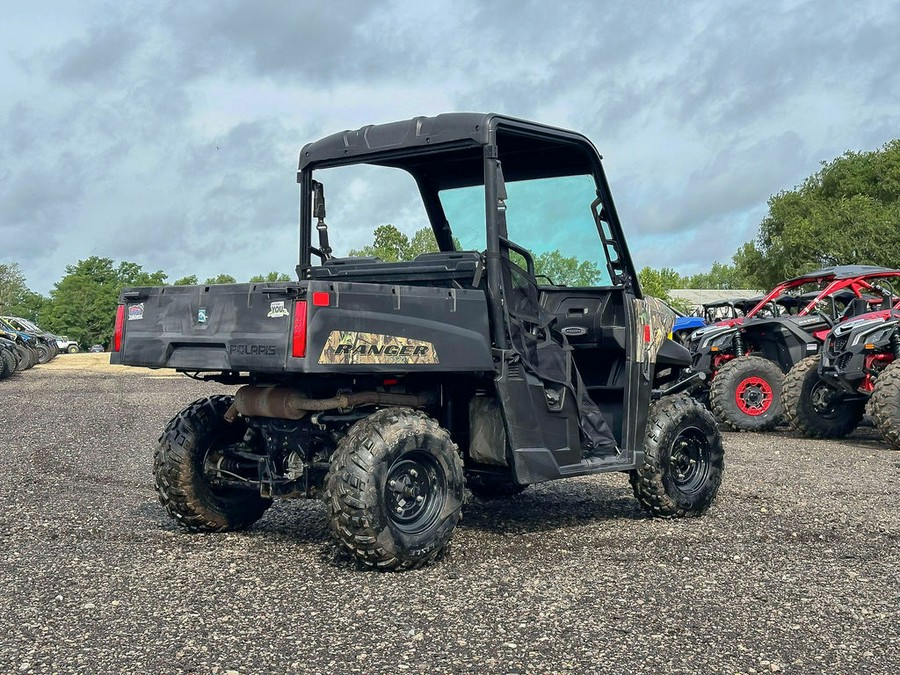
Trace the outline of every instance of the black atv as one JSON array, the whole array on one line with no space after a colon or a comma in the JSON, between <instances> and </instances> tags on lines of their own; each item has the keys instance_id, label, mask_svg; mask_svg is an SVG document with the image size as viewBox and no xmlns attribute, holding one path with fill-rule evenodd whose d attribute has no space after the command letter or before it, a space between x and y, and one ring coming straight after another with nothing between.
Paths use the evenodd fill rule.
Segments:
<instances>
[{"instance_id":1,"label":"black atv","mask_svg":"<svg viewBox=\"0 0 900 675\"><path fill-rule=\"evenodd\" d=\"M26 334L34 338L34 348L37 353L37 363L43 364L47 363L59 355L59 349L56 336L40 328L33 323L21 317L3 316L0 320L13 330Z\"/></svg>"},{"instance_id":2,"label":"black atv","mask_svg":"<svg viewBox=\"0 0 900 675\"><path fill-rule=\"evenodd\" d=\"M745 319L737 319L704 328L691 335L689 345L692 356L691 372L704 374L709 381L708 402L719 422L734 430L747 431L763 431L773 429L782 419L782 389L784 374L806 357L817 354L828 331L836 324L868 311L884 301L878 286L878 280L900 277L900 271L870 266L843 266L823 269L783 282L764 297ZM816 291L800 293L810 285L820 286Z\"/></svg>"},{"instance_id":3,"label":"black atv","mask_svg":"<svg viewBox=\"0 0 900 675\"><path fill-rule=\"evenodd\" d=\"M821 354L803 359L791 369L784 380L783 403L787 419L795 430L808 437L834 438L846 436L856 428L863 417L867 403L878 428L893 446L900 448L900 369L897 364L900 359L900 303L893 308L863 315L833 328L826 337Z\"/></svg>"},{"instance_id":4,"label":"black atv","mask_svg":"<svg viewBox=\"0 0 900 675\"><path fill-rule=\"evenodd\" d=\"M191 530L243 529L261 517L275 497L323 497L335 539L367 566L388 570L415 568L436 558L448 543L461 516L465 485L479 498L509 496L542 481L614 471L627 473L638 501L654 517L698 516L708 509L719 488L723 470L722 440L712 415L683 392L693 383L680 378L689 353L666 338L674 317L660 302L642 295L597 151L581 134L492 114L448 114L344 131L305 146L300 153L300 248L296 282L133 288L121 293L110 362L176 370L200 379L243 385L234 396L210 396L187 406L164 430L155 454L156 487L164 507L179 524ZM326 220L325 181L339 217L354 203L346 179L360 176L381 195L378 178L408 181L411 197L396 207L399 218L417 198L439 250L402 262L333 256ZM537 275L534 256L549 246L570 246L593 265L592 284L570 288ZM343 227L371 232L377 224L365 207Z\"/></svg>"}]
</instances>

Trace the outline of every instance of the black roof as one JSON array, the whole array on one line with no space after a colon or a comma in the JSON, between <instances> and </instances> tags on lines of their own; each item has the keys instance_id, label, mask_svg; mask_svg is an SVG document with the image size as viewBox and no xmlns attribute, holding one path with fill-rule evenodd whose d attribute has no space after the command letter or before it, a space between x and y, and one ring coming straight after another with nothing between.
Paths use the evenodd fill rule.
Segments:
<instances>
[{"instance_id":1,"label":"black roof","mask_svg":"<svg viewBox=\"0 0 900 675\"><path fill-rule=\"evenodd\" d=\"M833 279L845 279L860 276L865 276L883 273L897 272L897 270L883 267L863 265L845 265L828 267L813 271L788 280L790 282L805 280L813 281L826 278Z\"/></svg>"},{"instance_id":2,"label":"black roof","mask_svg":"<svg viewBox=\"0 0 900 675\"><path fill-rule=\"evenodd\" d=\"M498 144L505 179L511 181L550 176L586 174L599 167L599 156L590 141L580 133L493 113L446 113L431 117L419 117L390 123L366 126L333 134L304 146L300 152L299 170L337 166L342 164L365 163L401 168L439 189L477 184L483 182L482 161L485 146L497 144L498 133L503 141Z\"/></svg>"}]
</instances>

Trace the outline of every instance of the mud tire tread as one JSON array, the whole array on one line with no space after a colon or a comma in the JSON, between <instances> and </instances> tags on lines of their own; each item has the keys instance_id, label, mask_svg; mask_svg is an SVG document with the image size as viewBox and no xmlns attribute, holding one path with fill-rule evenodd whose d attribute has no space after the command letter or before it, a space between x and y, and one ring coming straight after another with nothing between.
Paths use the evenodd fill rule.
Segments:
<instances>
[{"instance_id":1,"label":"mud tire tread","mask_svg":"<svg viewBox=\"0 0 900 675\"><path fill-rule=\"evenodd\" d=\"M817 414L809 400L810 389L818 380L819 355L812 355L798 362L788 373L784 379L782 394L782 405L785 417L793 430L808 438L842 438L853 432L857 428L863 417L865 405L859 401L844 401L844 413L837 420L828 420Z\"/></svg>"},{"instance_id":2,"label":"mud tire tread","mask_svg":"<svg viewBox=\"0 0 900 675\"><path fill-rule=\"evenodd\" d=\"M448 432L425 413L406 408L389 408L380 410L354 424L338 445L325 480L325 497L327 517L330 529L340 545L355 556L363 566L384 571L396 571L416 569L439 558L449 543L461 515L464 479L462 459ZM379 484L379 477L387 470L398 445L412 435L418 445L433 447L447 467L447 492L450 496L442 518L422 542L408 549L394 531L382 503L383 486Z\"/></svg>"},{"instance_id":3,"label":"mud tire tread","mask_svg":"<svg viewBox=\"0 0 900 675\"><path fill-rule=\"evenodd\" d=\"M630 482L635 496L643 508L652 516L665 519L700 516L708 510L717 495L724 472L724 452L721 435L712 413L697 401L686 394L676 394L659 399L651 406L648 417L644 462L630 473ZM667 455L674 440L672 436L685 420L690 420L693 424L706 430L712 438L709 461L709 472L706 484L701 493L689 497L680 493L666 478L669 464Z\"/></svg>"},{"instance_id":4,"label":"mud tire tread","mask_svg":"<svg viewBox=\"0 0 900 675\"><path fill-rule=\"evenodd\" d=\"M214 494L204 479L200 465L204 458L206 446L215 441L217 430L228 424L223 417L233 400L233 396L215 395L197 400L173 418L160 436L154 455L154 474L157 494L168 515L181 527L190 531L218 532L244 529L259 520L273 502L251 492L242 492L227 496Z\"/></svg>"},{"instance_id":5,"label":"mud tire tread","mask_svg":"<svg viewBox=\"0 0 900 675\"><path fill-rule=\"evenodd\" d=\"M759 432L773 430L780 422L783 415L782 403L783 373L776 364L762 357L753 355L747 355L730 360L721 366L713 377L710 388L710 408L721 426L726 429L734 431L748 431ZM761 416L755 418L740 411L735 400L736 390L741 381L751 373L747 371L754 371L765 374L773 389L773 399L769 410Z\"/></svg>"},{"instance_id":6,"label":"mud tire tread","mask_svg":"<svg viewBox=\"0 0 900 675\"><path fill-rule=\"evenodd\" d=\"M869 413L873 417L876 427L888 443L896 450L900 450L900 361L895 361L886 367L878 377L874 390L869 402Z\"/></svg>"}]
</instances>

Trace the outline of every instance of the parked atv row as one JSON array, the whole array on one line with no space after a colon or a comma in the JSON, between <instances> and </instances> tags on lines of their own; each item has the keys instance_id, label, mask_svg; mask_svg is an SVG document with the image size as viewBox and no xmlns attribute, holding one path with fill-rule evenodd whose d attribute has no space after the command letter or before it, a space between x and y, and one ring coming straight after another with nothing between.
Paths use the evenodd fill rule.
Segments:
<instances>
[{"instance_id":1,"label":"parked atv row","mask_svg":"<svg viewBox=\"0 0 900 675\"><path fill-rule=\"evenodd\" d=\"M786 416L793 429L807 437L838 438L850 433L859 425L868 403L868 411L885 440L896 449L900 449L900 302L892 308L867 314L833 328L826 337L821 354L808 357L794 366L784 380L783 403Z\"/></svg>"},{"instance_id":2,"label":"parked atv row","mask_svg":"<svg viewBox=\"0 0 900 675\"><path fill-rule=\"evenodd\" d=\"M57 356L60 352L56 336L46 332L26 320L15 317L0 317L0 380L7 378L16 372L27 370L39 364L47 363Z\"/></svg>"},{"instance_id":3,"label":"parked atv row","mask_svg":"<svg viewBox=\"0 0 900 675\"><path fill-rule=\"evenodd\" d=\"M900 270L866 266L842 266L823 269L782 282L759 301L745 316L728 319L694 332L688 342L692 357L691 373L705 378L706 385L695 391L695 396L706 402L722 425L735 430L762 431L774 428L782 419L784 412L782 397L785 374L809 357L817 358L828 333L838 325L845 331L854 318L865 316L874 308L886 314L896 300L894 293L883 286L900 278ZM889 356L886 352L881 360L869 360L864 367L870 370ZM811 286L817 287L811 292L804 292Z\"/></svg>"}]
</instances>

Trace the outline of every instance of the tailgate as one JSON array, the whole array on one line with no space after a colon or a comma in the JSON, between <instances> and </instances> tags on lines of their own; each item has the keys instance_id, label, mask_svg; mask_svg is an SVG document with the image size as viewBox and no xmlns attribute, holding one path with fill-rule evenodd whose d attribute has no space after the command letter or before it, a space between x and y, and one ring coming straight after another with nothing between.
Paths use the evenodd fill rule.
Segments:
<instances>
[{"instance_id":1,"label":"tailgate","mask_svg":"<svg viewBox=\"0 0 900 675\"><path fill-rule=\"evenodd\" d=\"M294 301L305 290L297 282L285 283L258 283L151 287L124 289L119 300L123 307L121 350L111 354L111 363L156 368L164 367L191 370L284 372L288 357Z\"/></svg>"}]
</instances>

